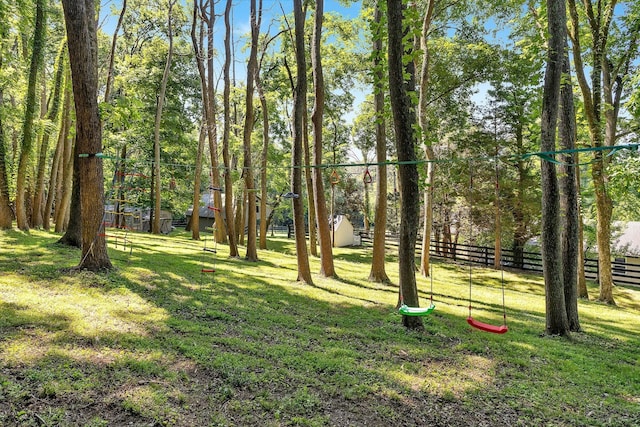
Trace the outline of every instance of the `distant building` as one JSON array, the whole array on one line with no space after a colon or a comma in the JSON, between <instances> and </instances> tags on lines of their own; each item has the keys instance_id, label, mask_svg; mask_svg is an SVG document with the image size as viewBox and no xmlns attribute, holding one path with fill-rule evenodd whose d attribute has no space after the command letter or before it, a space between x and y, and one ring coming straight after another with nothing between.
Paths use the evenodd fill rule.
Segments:
<instances>
[{"instance_id":1,"label":"distant building","mask_svg":"<svg viewBox=\"0 0 640 427\"><path fill-rule=\"evenodd\" d=\"M214 208L219 208L214 205L213 196L209 193L203 193L201 196L200 205L198 210L199 216L199 229L202 233L208 228L212 228L215 222L215 212ZM193 214L193 205L185 211L185 215L187 222L186 230L190 230L191 222L191 218ZM260 197L256 195L256 212L258 221L259 221L260 211ZM220 207L222 216L224 219L226 217L225 212L224 205ZM271 211L271 207L267 206L267 217ZM245 212L245 227L247 224L248 216Z\"/></svg>"},{"instance_id":2,"label":"distant building","mask_svg":"<svg viewBox=\"0 0 640 427\"><path fill-rule=\"evenodd\" d=\"M330 230L332 234L332 240L335 247L339 247L350 246L354 245L354 229L352 225L345 215L336 215L332 222L330 219Z\"/></svg>"},{"instance_id":3,"label":"distant building","mask_svg":"<svg viewBox=\"0 0 640 427\"><path fill-rule=\"evenodd\" d=\"M617 252L623 253L627 255L640 255L640 222L636 221L631 221L629 222L617 222L613 225L620 230L621 234L616 238L614 237L612 244L613 248Z\"/></svg>"}]
</instances>

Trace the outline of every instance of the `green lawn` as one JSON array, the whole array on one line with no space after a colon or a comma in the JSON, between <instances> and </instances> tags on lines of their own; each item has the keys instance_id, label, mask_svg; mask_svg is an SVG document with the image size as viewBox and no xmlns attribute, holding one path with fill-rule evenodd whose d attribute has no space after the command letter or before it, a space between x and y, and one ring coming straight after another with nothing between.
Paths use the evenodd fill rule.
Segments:
<instances>
[{"instance_id":1,"label":"green lawn","mask_svg":"<svg viewBox=\"0 0 640 427\"><path fill-rule=\"evenodd\" d=\"M132 235L133 254L111 247L115 270L105 274L69 271L79 260L79 251L54 244L59 236L45 232L0 232L0 425L7 426L294 426L505 426L640 426L640 289L615 288L616 308L589 301L580 301L581 322L585 332L573 335L573 341L544 336L544 288L539 276L505 273L507 315L510 332L495 336L467 326L468 270L463 266L435 264L433 288L436 311L425 319L425 332L406 331L394 309L398 288L368 282L370 249L335 249L337 280L314 277L314 286L297 283L294 241L278 236L269 241L271 250L259 252L260 263L227 258L228 248L219 245L214 275L201 275L201 267L212 268L212 255L182 232L168 236ZM502 322L500 272L475 267L473 295L476 318L489 323ZM419 278L423 306L428 303L430 281ZM391 258L386 269L397 283L397 262ZM311 260L314 273L319 270L318 259Z\"/></svg>"}]
</instances>

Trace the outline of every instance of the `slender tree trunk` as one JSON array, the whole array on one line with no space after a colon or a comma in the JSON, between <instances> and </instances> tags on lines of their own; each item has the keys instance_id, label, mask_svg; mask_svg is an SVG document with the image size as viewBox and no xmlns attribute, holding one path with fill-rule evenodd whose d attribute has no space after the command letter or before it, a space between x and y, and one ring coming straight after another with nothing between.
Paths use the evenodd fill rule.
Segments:
<instances>
[{"instance_id":1,"label":"slender tree trunk","mask_svg":"<svg viewBox=\"0 0 640 427\"><path fill-rule=\"evenodd\" d=\"M267 232L268 228L267 211L267 172L268 150L270 144L269 139L269 120L268 107L260 76L260 68L259 66L255 76L256 86L261 105L263 130L263 134L262 138L263 142L261 153L260 166L260 192L261 196L260 205L260 234L259 249L267 249Z\"/></svg>"},{"instance_id":2,"label":"slender tree trunk","mask_svg":"<svg viewBox=\"0 0 640 427\"><path fill-rule=\"evenodd\" d=\"M378 0L375 5L374 18L375 33L373 46L374 56L374 103L376 119L376 159L379 165L376 180L376 199L372 259L372 264L368 280L383 283L390 283L385 267L386 226L387 220L387 167L385 163L387 159L385 116L384 108L385 96L384 74L382 67L384 60L384 53L381 26L384 20L384 13L381 7L385 4L382 0Z\"/></svg>"},{"instance_id":3,"label":"slender tree trunk","mask_svg":"<svg viewBox=\"0 0 640 427\"><path fill-rule=\"evenodd\" d=\"M332 277L336 276L333 259L330 228L327 219L327 213L322 176L323 169L319 167L322 163L323 141L322 133L325 92L321 53L321 40L324 0L316 0L316 7L311 52L311 58L313 74L315 99L312 117L314 141L314 166L313 170L314 176L314 196L321 260L320 274L326 277Z\"/></svg>"},{"instance_id":4,"label":"slender tree trunk","mask_svg":"<svg viewBox=\"0 0 640 427\"><path fill-rule=\"evenodd\" d=\"M56 232L61 231L65 231L63 236L59 239L59 243L73 247L82 248L82 216L80 196L80 191L79 164L76 160L78 155L77 146L71 136L69 138L67 158L64 172L63 173L63 191L60 198L62 207L56 212ZM58 228L60 223L60 231Z\"/></svg>"},{"instance_id":5,"label":"slender tree trunk","mask_svg":"<svg viewBox=\"0 0 640 427\"><path fill-rule=\"evenodd\" d=\"M575 169L576 186L578 197L578 280L578 294L579 298L589 299L588 289L586 284L585 267L584 239L583 220L580 207L581 203L580 195L581 193L580 188L580 169L579 167Z\"/></svg>"},{"instance_id":6,"label":"slender tree trunk","mask_svg":"<svg viewBox=\"0 0 640 427\"><path fill-rule=\"evenodd\" d=\"M307 209L309 229L309 242L310 254L316 257L318 256L317 239L317 222L314 196L313 173L314 173L311 167L311 150L309 142L309 136L307 131L308 127L308 117L307 110L305 107L303 114L303 135L304 163L305 167L304 169L306 189L309 196L307 199Z\"/></svg>"},{"instance_id":7,"label":"slender tree trunk","mask_svg":"<svg viewBox=\"0 0 640 427\"><path fill-rule=\"evenodd\" d=\"M43 227L46 231L50 229L50 223L54 201L59 202L56 196L58 192L59 182L62 178L62 174L64 162L64 149L68 136L71 124L71 85L70 70L66 66L62 111L59 126L58 138L51 168L47 197L43 214Z\"/></svg>"},{"instance_id":8,"label":"slender tree trunk","mask_svg":"<svg viewBox=\"0 0 640 427\"><path fill-rule=\"evenodd\" d=\"M558 183L555 164L549 161L541 160L542 190L542 252L545 286L546 308L546 334L569 336L569 326L566 309L564 289L562 279L562 257L560 235L560 208ZM555 138L560 97L560 92L565 34L565 8L563 0L547 0L548 29L550 35L543 98L541 130L541 151L555 151Z\"/></svg>"},{"instance_id":9,"label":"slender tree trunk","mask_svg":"<svg viewBox=\"0 0 640 427\"><path fill-rule=\"evenodd\" d=\"M419 222L420 204L418 180L419 176L415 162L416 158L415 148L416 142L415 126L417 122L415 112L415 107L412 103L410 94L415 90L415 73L413 61L408 61L405 66L404 58L405 50L404 38L407 32L404 23L404 8L402 0L387 0L389 45L388 49L390 94L394 123L398 161L404 163L399 165L399 183L401 202L400 231L400 239L398 252L399 262L400 295L403 302L412 307L419 307L417 286L416 282L415 247ZM403 316L403 325L410 329L423 329L422 317ZM404 75L409 75L408 81Z\"/></svg>"},{"instance_id":10,"label":"slender tree trunk","mask_svg":"<svg viewBox=\"0 0 640 427\"><path fill-rule=\"evenodd\" d=\"M93 0L63 0L63 4L67 33L75 36L68 38L70 62L76 111L77 152L88 157L79 158L79 172L82 231L82 257L77 268L93 271L112 268L108 255L104 235L99 234L104 215L104 187L102 158L94 155L102 151L101 128L97 98L97 32Z\"/></svg>"},{"instance_id":11,"label":"slender tree trunk","mask_svg":"<svg viewBox=\"0 0 640 427\"><path fill-rule=\"evenodd\" d=\"M217 154L217 131L215 121L215 100L213 56L214 56L213 36L215 20L215 1L194 0L193 18L191 32L191 37L201 84L202 96L206 125L207 134L211 156L211 186L220 188L220 181ZM214 210L215 223L220 225L215 227L215 235L216 241L222 242L226 241L221 212ZM206 68L205 70L203 31L201 28L199 42L196 33L196 27L200 16L207 27L207 37ZM222 198L219 191L214 191L214 207L220 207L222 203Z\"/></svg>"},{"instance_id":12,"label":"slender tree trunk","mask_svg":"<svg viewBox=\"0 0 640 427\"><path fill-rule=\"evenodd\" d=\"M16 216L18 228L22 230L28 230L29 226L26 202L27 202L27 176L29 172L29 163L31 158L33 142L35 134L34 127L36 100L36 90L39 71L41 69L44 58L46 23L46 0L36 0L36 17L34 27L33 49L29 73L26 99L25 118L23 123L22 136L22 142L17 172L16 189Z\"/></svg>"},{"instance_id":13,"label":"slender tree trunk","mask_svg":"<svg viewBox=\"0 0 640 427\"><path fill-rule=\"evenodd\" d=\"M302 195L302 162L303 114L305 109L307 88L306 73L306 64L304 44L304 24L305 18L302 6L302 0L293 0L293 5L295 24L295 40L297 71L294 99L292 173L291 191L295 194ZM304 206L302 197L292 199L293 206L294 226L298 272L297 280L312 284L312 279L311 275L306 242L304 218Z\"/></svg>"},{"instance_id":14,"label":"slender tree trunk","mask_svg":"<svg viewBox=\"0 0 640 427\"><path fill-rule=\"evenodd\" d=\"M223 131L223 155L224 171L225 193L225 201L226 231L228 237L230 257L237 257L239 256L235 223L233 209L233 184L231 172L230 147L230 130L231 126L230 107L230 94L231 90L230 73L230 68L232 59L231 48L231 29L230 16L232 4L232 0L227 0L224 17L225 23L225 61L223 71L224 80L223 99L224 118Z\"/></svg>"},{"instance_id":15,"label":"slender tree trunk","mask_svg":"<svg viewBox=\"0 0 640 427\"><path fill-rule=\"evenodd\" d=\"M7 170L7 147L6 134L2 114L0 114L0 229L12 229L13 212L10 205L9 184ZM3 69L3 56L5 51L3 42L0 41L0 73ZM0 111L3 111L5 107L3 88L0 86ZM0 30L0 40L7 40L7 29L3 26ZM6 14L0 11L0 19L4 22L6 18Z\"/></svg>"},{"instance_id":16,"label":"slender tree trunk","mask_svg":"<svg viewBox=\"0 0 640 427\"><path fill-rule=\"evenodd\" d=\"M431 142L427 139L429 135L427 110L430 69L430 53L428 45L428 37L434 12L435 0L429 0L427 4L422 23L422 30L419 40L422 53L422 58L420 72L419 98L418 101L418 120L422 135L422 143L426 158L428 162L426 166L426 188L424 192L424 218L422 247L420 265L421 274L428 277L430 269L430 242L433 225L433 207L435 176L435 153Z\"/></svg>"},{"instance_id":17,"label":"slender tree trunk","mask_svg":"<svg viewBox=\"0 0 640 427\"><path fill-rule=\"evenodd\" d=\"M576 76L581 90L584 105L583 109L587 121L592 147L599 148L603 146L602 114L602 77L609 32L614 10L613 4L603 10L598 2L598 13L594 14L592 0L584 0L587 11L587 17L589 24L591 43L590 51L591 57L591 66L595 68L591 73L591 88L589 88L582 59L582 51L579 32L580 24L575 0L568 0L568 6L573 30L571 35ZM598 251L600 292L598 299L608 304L615 305L615 301L613 297L613 281L611 263L611 229L612 201L607 189L606 159L601 151L593 151L594 158L591 164L591 172L596 198L596 215L597 219L596 232ZM608 108L616 108L611 104Z\"/></svg>"},{"instance_id":18,"label":"slender tree trunk","mask_svg":"<svg viewBox=\"0 0 640 427\"><path fill-rule=\"evenodd\" d=\"M168 51L165 66L158 96L154 127L154 171L155 179L154 183L155 187L154 210L152 229L152 234L160 234L161 228L161 188L160 159L161 148L160 145L160 130L162 114L172 60L173 52L173 22L172 10L176 0L170 0L168 4L167 22L168 28Z\"/></svg>"},{"instance_id":19,"label":"slender tree trunk","mask_svg":"<svg viewBox=\"0 0 640 427\"><path fill-rule=\"evenodd\" d=\"M219 168L216 117L216 98L214 76L214 64L215 50L214 41L215 7L216 1L207 1L209 7L207 23L207 73L206 85L208 93L207 101L209 106L205 111L207 115L207 126L211 165L212 178L211 182L213 187L220 188L220 176ZM215 223L221 225L215 227L215 239L219 242L226 242L226 234L223 225L224 224L221 210L214 210ZM214 191L214 206L220 208L222 204L222 197L220 191Z\"/></svg>"},{"instance_id":20,"label":"slender tree trunk","mask_svg":"<svg viewBox=\"0 0 640 427\"><path fill-rule=\"evenodd\" d=\"M257 47L260 28L260 18L256 6L256 0L250 0L251 26L251 46L247 69L246 98L246 109L243 133L244 151L244 170L245 186L248 193L247 226L248 224L246 254L246 260L251 261L257 261L257 236L256 191L253 172L251 142L255 113L253 103L255 75L257 71Z\"/></svg>"},{"instance_id":21,"label":"slender tree trunk","mask_svg":"<svg viewBox=\"0 0 640 427\"><path fill-rule=\"evenodd\" d=\"M194 182L193 201L193 208L190 222L190 226L192 234L192 240L200 240L199 220L200 218L199 212L201 193L202 160L204 152L204 146L206 138L206 120L203 116L203 123L200 128L196 158Z\"/></svg>"},{"instance_id":22,"label":"slender tree trunk","mask_svg":"<svg viewBox=\"0 0 640 427\"><path fill-rule=\"evenodd\" d=\"M78 203L74 203L78 208L78 212L80 212L79 207L79 198L74 199L73 194L74 190L78 195L78 180L74 155L75 151L75 143L73 137L66 133L64 136L64 144L61 162L62 160L61 190L60 197L56 197L55 232L59 233L68 230L68 225L65 219L69 210L73 199ZM78 227L77 241L81 243L79 227ZM71 128L73 122L69 121L67 129ZM76 236L74 235L73 241L76 241ZM75 214L70 217L75 218Z\"/></svg>"},{"instance_id":23,"label":"slender tree trunk","mask_svg":"<svg viewBox=\"0 0 640 427\"><path fill-rule=\"evenodd\" d=\"M578 194L576 186L576 166L578 158L577 153L563 155L560 180L561 190L562 223L562 268L566 310L570 330L576 332L581 330L580 326L577 300L578 296L578 262L580 241L579 240L579 227ZM570 76L570 66L568 54L568 45L565 38L565 48L563 52L563 80L561 88L561 105L559 119L559 133L561 140L560 149L569 150L575 149L577 136L576 129L575 110L573 100L573 86Z\"/></svg>"},{"instance_id":24,"label":"slender tree trunk","mask_svg":"<svg viewBox=\"0 0 640 427\"><path fill-rule=\"evenodd\" d=\"M10 205L6 159L6 146L4 124L2 114L0 114L0 229L5 230L12 228L12 221L13 217ZM3 89L0 87L0 110L4 109L4 102ZM0 70L2 67L0 55Z\"/></svg>"},{"instance_id":25,"label":"slender tree trunk","mask_svg":"<svg viewBox=\"0 0 640 427\"><path fill-rule=\"evenodd\" d=\"M104 102L110 102L110 97L113 80L114 68L116 45L119 32L126 12L127 6L127 0L122 0L122 6L120 14L115 28L113 34L109 58L109 63L107 71L107 76L105 88L104 98Z\"/></svg>"},{"instance_id":26,"label":"slender tree trunk","mask_svg":"<svg viewBox=\"0 0 640 427\"><path fill-rule=\"evenodd\" d=\"M33 227L39 228L44 226L44 214L46 205L45 190L45 177L47 156L49 149L50 132L46 130L43 133L39 153L36 180L36 184L33 205L32 220L31 222ZM51 102L51 107L46 116L47 121L57 122L62 97L61 93L64 89L64 78L66 66L65 59L67 55L66 42L62 44L58 58L53 91Z\"/></svg>"}]
</instances>

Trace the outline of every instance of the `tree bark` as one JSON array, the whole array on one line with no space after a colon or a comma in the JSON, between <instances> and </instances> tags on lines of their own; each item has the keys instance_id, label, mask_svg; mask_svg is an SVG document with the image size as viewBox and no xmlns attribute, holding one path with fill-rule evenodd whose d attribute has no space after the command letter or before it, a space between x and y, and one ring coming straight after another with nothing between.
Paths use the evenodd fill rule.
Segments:
<instances>
[{"instance_id":1,"label":"tree bark","mask_svg":"<svg viewBox=\"0 0 640 427\"><path fill-rule=\"evenodd\" d=\"M61 218L56 220L56 230L58 227L58 220L65 234L60 238L58 242L65 245L80 248L82 248L82 216L80 196L79 165L77 161L73 161L78 156L77 145L70 137L69 139L69 158L65 167L63 187L66 187L61 198L63 205L59 212L56 212L56 218Z\"/></svg>"},{"instance_id":2,"label":"tree bark","mask_svg":"<svg viewBox=\"0 0 640 427\"><path fill-rule=\"evenodd\" d=\"M561 190L562 225L562 268L566 310L570 330L576 332L581 331L578 309L578 265L579 247L581 243L579 239L579 219L577 183L576 176L577 153L562 155L562 161L560 182ZM561 88L561 103L559 119L559 133L561 141L560 148L564 150L570 150L575 149L577 136L576 127L575 110L573 100L573 86L570 76L570 64L568 54L568 45L565 38L565 48L563 52L563 80Z\"/></svg>"},{"instance_id":3,"label":"tree bark","mask_svg":"<svg viewBox=\"0 0 640 427\"><path fill-rule=\"evenodd\" d=\"M318 237L320 248L320 275L327 277L332 277L336 276L333 259L331 234L329 226L322 174L323 169L319 167L322 163L323 141L322 131L325 96L324 78L323 74L321 52L321 42L324 0L317 0L316 5L311 52L315 100L311 118L313 126L314 146L313 190L318 230Z\"/></svg>"},{"instance_id":4,"label":"tree bark","mask_svg":"<svg viewBox=\"0 0 640 427\"><path fill-rule=\"evenodd\" d=\"M381 25L383 24L384 14L380 6L381 0L376 2L374 13L374 40L373 44L374 62L374 104L376 119L376 158L379 165L376 177L376 201L375 208L372 262L369 278L370 281L382 283L391 283L386 271L385 262L386 229L387 217L387 167L385 163L387 159L387 154L385 120L385 113L384 109L385 99L384 73L383 71L384 55Z\"/></svg>"},{"instance_id":5,"label":"tree bark","mask_svg":"<svg viewBox=\"0 0 640 427\"><path fill-rule=\"evenodd\" d=\"M65 75L65 80L63 94L63 105L60 119L57 143L53 158L50 175L47 197L43 214L43 227L46 231L50 229L50 223L54 201L59 203L59 199L56 201L57 190L59 186L59 182L62 178L62 174L64 162L64 149L71 124L71 83L70 70L66 66Z\"/></svg>"},{"instance_id":6,"label":"tree bark","mask_svg":"<svg viewBox=\"0 0 640 427\"><path fill-rule=\"evenodd\" d=\"M402 0L387 0L388 28L389 40L388 44L389 78L390 93L396 139L396 145L399 164L399 185L401 201L399 256L400 298L406 305L413 307L419 307L418 294L416 280L415 247L419 222L419 176L415 162L416 158L415 146L417 139L414 128L417 123L414 106L411 101L410 93L415 90L415 73L413 60L404 62L406 29L404 25L404 9ZM403 316L403 325L410 329L424 329L421 317ZM404 76L409 75L408 81Z\"/></svg>"},{"instance_id":7,"label":"tree bark","mask_svg":"<svg viewBox=\"0 0 640 427\"><path fill-rule=\"evenodd\" d=\"M80 225L80 208L77 165L75 157L76 151L76 144L74 138L69 135L69 131L74 124L69 116L69 122L65 125L64 144L61 161L62 163L60 181L60 197L56 197L55 228L55 232L68 232L68 222L66 218L69 217L76 222L76 215L67 215L72 205L78 214L77 224ZM74 236L70 241L74 243L73 246L81 247L80 226L71 232Z\"/></svg>"},{"instance_id":8,"label":"tree bark","mask_svg":"<svg viewBox=\"0 0 640 427\"><path fill-rule=\"evenodd\" d=\"M220 188L220 181L217 154L217 130L215 120L215 93L213 73L214 72L213 61L214 53L213 38L215 18L215 1L194 0L193 19L191 34L192 43L201 84L201 88L204 112L206 120L206 128L211 156L211 186ZM200 42L195 34L199 15L206 24L207 28L206 32L207 36L206 69L204 60L205 56L204 49L201 48L204 44L202 31ZM220 225L215 227L215 235L216 241L222 242L226 241L221 212L214 210L215 223ZM222 203L222 198L219 191L214 191L214 207L220 207Z\"/></svg>"},{"instance_id":9,"label":"tree bark","mask_svg":"<svg viewBox=\"0 0 640 427\"><path fill-rule=\"evenodd\" d=\"M102 151L101 128L97 98L97 34L94 4L93 0L63 0L63 4L67 34L72 34L72 37L68 37L70 62L77 122L76 126L77 152L88 157L79 158L79 175L82 230L82 255L78 268L93 271L112 268L108 255L104 235L99 233L104 216L104 190L102 157L94 155Z\"/></svg>"},{"instance_id":10,"label":"tree bark","mask_svg":"<svg viewBox=\"0 0 640 427\"><path fill-rule=\"evenodd\" d=\"M317 239L317 221L314 194L313 176L314 172L311 167L311 150L309 142L309 136L307 131L308 127L308 117L307 110L305 107L303 114L303 132L304 166L305 181L307 193L309 196L307 199L307 205L309 241L310 254L316 257L318 256Z\"/></svg>"},{"instance_id":11,"label":"tree bark","mask_svg":"<svg viewBox=\"0 0 640 427\"><path fill-rule=\"evenodd\" d=\"M223 69L224 86L223 93L223 107L224 113L223 136L223 155L224 171L225 193L225 203L226 231L228 239L230 257L239 257L236 231L233 208L233 184L231 172L231 164L229 148L230 142L230 129L231 125L230 108L230 94L231 90L230 69L232 59L231 48L231 31L230 16L232 4L232 0L227 0L224 17L225 25L225 37L224 41L225 49L225 61Z\"/></svg>"},{"instance_id":12,"label":"tree bark","mask_svg":"<svg viewBox=\"0 0 640 427\"><path fill-rule=\"evenodd\" d=\"M267 171L268 151L270 144L269 132L270 132L268 104L261 79L260 72L262 61L266 47L265 47L262 53L261 59L258 65L255 75L255 83L261 105L263 133L262 138L262 145L260 161L260 192L261 196L260 205L260 232L259 249L267 249L267 233L269 222L267 218L267 200L268 196L267 189Z\"/></svg>"},{"instance_id":13,"label":"tree bark","mask_svg":"<svg viewBox=\"0 0 640 427\"><path fill-rule=\"evenodd\" d=\"M305 17L302 7L302 0L293 0L293 5L295 25L295 40L297 71L294 99L292 174L291 192L300 196L302 192L302 159L303 117L306 106L307 83L306 76L306 64L304 42L304 25ZM311 275L306 242L304 218L304 206L302 197L292 198L293 207L294 225L298 271L297 280L309 284L313 283Z\"/></svg>"},{"instance_id":14,"label":"tree bark","mask_svg":"<svg viewBox=\"0 0 640 427\"><path fill-rule=\"evenodd\" d=\"M160 234L161 224L161 187L160 155L161 151L160 142L160 133L161 121L166 91L170 73L173 54L173 20L172 11L176 0L169 0L167 16L168 40L168 51L164 70L159 92L157 98L157 103L154 127L154 173L155 177L154 186L155 195L154 200L152 231L153 234Z\"/></svg>"},{"instance_id":15,"label":"tree bark","mask_svg":"<svg viewBox=\"0 0 640 427\"><path fill-rule=\"evenodd\" d=\"M426 188L423 195L424 201L424 219L422 249L420 263L421 274L428 277L430 273L430 244L433 225L433 208L435 177L435 153L430 141L427 140L428 130L428 119L427 114L428 94L430 70L430 53L428 45L428 36L432 21L435 1L430 0L427 4L422 23L422 31L420 35L419 43L422 51L422 58L420 72L419 99L418 100L418 121L422 134L422 144L427 162L426 168Z\"/></svg>"},{"instance_id":16,"label":"tree bark","mask_svg":"<svg viewBox=\"0 0 640 427\"><path fill-rule=\"evenodd\" d=\"M0 113L0 229L4 230L11 229L12 227L13 214L10 205L6 157L6 146L4 124ZM0 87L0 110L3 109L4 100L3 89ZM0 70L2 64L0 55Z\"/></svg>"},{"instance_id":17,"label":"tree bark","mask_svg":"<svg viewBox=\"0 0 640 427\"><path fill-rule=\"evenodd\" d=\"M541 160L542 193L542 228L541 232L542 244L543 272L545 283L546 321L546 334L569 336L570 331L567 316L561 267L560 213L559 190L555 164L551 161ZM563 0L547 0L548 27L550 38L548 44L548 54L544 85L541 126L541 151L555 151L556 130L560 95L560 91L565 33L565 8Z\"/></svg>"},{"instance_id":18,"label":"tree bark","mask_svg":"<svg viewBox=\"0 0 640 427\"><path fill-rule=\"evenodd\" d=\"M36 0L36 17L34 25L34 32L32 56L30 65L26 99L25 116L22 131L22 141L17 172L16 187L16 200L15 202L17 225L20 230L29 230L29 224L26 203L28 198L27 191L27 176L29 172L29 163L31 158L33 142L35 134L34 125L36 110L36 91L38 75L43 63L44 58L46 23L46 0Z\"/></svg>"},{"instance_id":19,"label":"tree bark","mask_svg":"<svg viewBox=\"0 0 640 427\"><path fill-rule=\"evenodd\" d=\"M45 129L42 136L38 159L37 171L31 223L33 227L38 228L43 227L44 223L43 217L46 203L45 194L45 177L47 156L49 149L50 132ZM61 102L61 93L64 87L64 80L66 51L66 42L61 46L58 58L53 91L51 102L51 107L46 115L46 119L51 122L56 122L57 120Z\"/></svg>"},{"instance_id":20,"label":"tree bark","mask_svg":"<svg viewBox=\"0 0 640 427\"><path fill-rule=\"evenodd\" d=\"M606 8L603 13L594 14L593 6L590 0L584 2L587 11L591 40L590 52L592 57L591 63L594 68L591 74L591 89L588 84L582 60L582 51L578 29L580 25L575 0L569 0L568 4L572 27L571 35L576 76L581 90L585 115L587 121L592 147L599 148L603 146L602 112L602 76L609 31L613 15L613 7ZM613 297L613 281L611 263L611 231L612 201L607 189L606 159L601 151L594 151L591 166L591 174L595 191L596 201L596 214L597 220L596 233L598 252L600 293L598 299L608 304L615 305L615 301ZM609 108L616 108L612 104ZM611 128L608 123L607 129Z\"/></svg>"},{"instance_id":21,"label":"tree bark","mask_svg":"<svg viewBox=\"0 0 640 427\"><path fill-rule=\"evenodd\" d=\"M243 132L244 161L243 163L244 167L243 171L248 200L247 219L247 237L246 254L245 259L253 262L258 261L257 248L257 236L256 191L253 172L252 160L251 139L253 128L255 112L253 102L255 75L257 71L257 47L260 28L260 18L256 6L256 0L250 0L251 44L247 68L246 97L246 105L245 118Z\"/></svg>"},{"instance_id":22,"label":"tree bark","mask_svg":"<svg viewBox=\"0 0 640 427\"><path fill-rule=\"evenodd\" d=\"M199 220L200 218L199 213L201 193L202 160L204 152L204 146L206 138L206 120L203 116L203 122L200 128L199 134L195 168L193 199L193 208L190 222L190 226L192 235L192 240L200 240Z\"/></svg>"},{"instance_id":23,"label":"tree bark","mask_svg":"<svg viewBox=\"0 0 640 427\"><path fill-rule=\"evenodd\" d=\"M584 241L583 219L581 211L580 187L580 168L578 167L575 172L577 195L578 193L578 280L578 297L589 300L588 288L587 290L585 271L585 264Z\"/></svg>"},{"instance_id":24,"label":"tree bark","mask_svg":"<svg viewBox=\"0 0 640 427\"><path fill-rule=\"evenodd\" d=\"M580 244L578 232L578 192L576 186L576 165L578 158L576 153L562 155L562 162L560 180L560 204L562 211L562 279L564 286L564 295L570 331L580 332L580 319L578 313L578 248ZM559 124L560 148L564 150L573 150L576 146L576 117L573 102L573 85L571 81L571 71L568 54L569 47L565 39L565 48L563 52L562 70L564 77L560 91L560 109Z\"/></svg>"}]
</instances>

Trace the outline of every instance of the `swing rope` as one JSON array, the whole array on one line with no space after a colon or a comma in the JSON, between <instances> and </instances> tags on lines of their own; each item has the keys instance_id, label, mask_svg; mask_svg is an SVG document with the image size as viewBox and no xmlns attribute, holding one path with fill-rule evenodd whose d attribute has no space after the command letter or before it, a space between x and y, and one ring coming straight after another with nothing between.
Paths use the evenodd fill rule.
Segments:
<instances>
[{"instance_id":1,"label":"swing rope","mask_svg":"<svg viewBox=\"0 0 640 427\"><path fill-rule=\"evenodd\" d=\"M401 283L399 286L400 306L398 310L401 315L410 316L425 316L429 314L435 310L435 305L433 299L433 263L430 263L430 305L424 308L418 307L411 307L407 306L404 302L402 288Z\"/></svg>"},{"instance_id":2,"label":"swing rope","mask_svg":"<svg viewBox=\"0 0 640 427\"><path fill-rule=\"evenodd\" d=\"M506 316L505 294L504 281L504 271L502 267L502 260L500 259L501 278L502 290L503 320L503 325L493 325L481 322L473 318L472 313L472 284L473 282L471 253L469 249L468 255L469 269L469 312L467 322L470 326L483 331L498 334L505 334L508 330ZM473 236L473 222L472 218L473 202L473 177L471 163L469 163L469 239L471 244Z\"/></svg>"}]
</instances>

